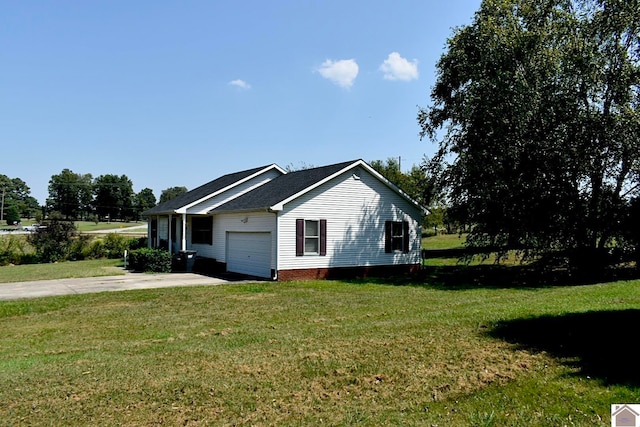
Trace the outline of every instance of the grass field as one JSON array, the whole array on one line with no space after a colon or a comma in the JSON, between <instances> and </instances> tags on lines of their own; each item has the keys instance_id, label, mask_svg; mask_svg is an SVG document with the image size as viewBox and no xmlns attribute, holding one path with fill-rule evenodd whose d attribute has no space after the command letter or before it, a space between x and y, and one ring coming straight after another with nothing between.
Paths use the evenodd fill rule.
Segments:
<instances>
[{"instance_id":1,"label":"grass field","mask_svg":"<svg viewBox=\"0 0 640 427\"><path fill-rule=\"evenodd\" d=\"M126 228L133 227L145 226L147 222L101 222L97 223L90 221L73 221L79 232L87 232L96 231L113 230ZM21 226L33 225L36 221L32 219L21 219ZM147 230L142 230L145 232Z\"/></svg>"},{"instance_id":2,"label":"grass field","mask_svg":"<svg viewBox=\"0 0 640 427\"><path fill-rule=\"evenodd\" d=\"M422 246L426 251L426 257L423 262L423 266L432 267L463 265L490 265L495 264L496 260L495 254L478 252L474 253L469 249L464 247L466 235L450 234L444 234L422 238ZM515 252L511 251L505 258L500 260L500 264L505 265L515 265L520 264L520 259ZM472 252L474 256L468 257Z\"/></svg>"},{"instance_id":3,"label":"grass field","mask_svg":"<svg viewBox=\"0 0 640 427\"><path fill-rule=\"evenodd\" d=\"M20 265L0 266L0 283L18 282L42 280L72 278L95 277L113 275L122 275L126 273L122 270L123 260L115 259L98 259L94 260L88 260L68 262L41 264L26 264Z\"/></svg>"},{"instance_id":4,"label":"grass field","mask_svg":"<svg viewBox=\"0 0 640 427\"><path fill-rule=\"evenodd\" d=\"M78 231L83 233L86 232L109 231L125 229L132 227L146 226L146 222L99 222L97 225L95 222L83 221L76 221L75 223ZM141 228L142 232L146 233L146 228Z\"/></svg>"},{"instance_id":5,"label":"grass field","mask_svg":"<svg viewBox=\"0 0 640 427\"><path fill-rule=\"evenodd\" d=\"M451 288L440 282L338 281L237 284L221 286L133 291L0 302L0 425L343 425L610 426L610 404L640 402L640 375L633 341L640 318L640 280L574 286L517 286L471 282Z\"/></svg>"},{"instance_id":6,"label":"grass field","mask_svg":"<svg viewBox=\"0 0 640 427\"><path fill-rule=\"evenodd\" d=\"M440 234L432 236L422 238L422 247L429 250L458 249L463 247L465 240L465 235L453 234Z\"/></svg>"},{"instance_id":7,"label":"grass field","mask_svg":"<svg viewBox=\"0 0 640 427\"><path fill-rule=\"evenodd\" d=\"M636 329L640 322L640 280L613 281L578 285L523 279L518 265L452 264L426 267L422 275L411 279L232 284L220 286L130 291L0 302L0 425L257 425L610 426L610 404L640 402L640 372L637 368ZM438 250L459 250L455 240L439 244ZM51 265L54 269L73 264L89 266L82 262ZM0 275L16 267L0 267Z\"/></svg>"}]
</instances>

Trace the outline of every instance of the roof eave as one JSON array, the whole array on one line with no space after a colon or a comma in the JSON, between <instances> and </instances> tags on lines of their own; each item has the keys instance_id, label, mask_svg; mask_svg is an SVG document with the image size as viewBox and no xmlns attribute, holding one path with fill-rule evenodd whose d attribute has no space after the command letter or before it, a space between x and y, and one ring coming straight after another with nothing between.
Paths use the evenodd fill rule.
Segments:
<instances>
[{"instance_id":1,"label":"roof eave","mask_svg":"<svg viewBox=\"0 0 640 427\"><path fill-rule=\"evenodd\" d=\"M153 211L149 210L151 211L146 211L141 214L143 216L150 216L169 215L173 214L178 213L178 212L174 210L158 211Z\"/></svg>"},{"instance_id":2,"label":"roof eave","mask_svg":"<svg viewBox=\"0 0 640 427\"><path fill-rule=\"evenodd\" d=\"M281 168L281 167L274 163L260 170L253 174L235 182L215 192L211 193L204 197L185 205L175 212L183 213L187 213L188 209L196 205L214 197L225 192L266 172L272 169L276 170L283 174L286 174L286 171Z\"/></svg>"},{"instance_id":3,"label":"roof eave","mask_svg":"<svg viewBox=\"0 0 640 427\"><path fill-rule=\"evenodd\" d=\"M215 215L224 214L246 213L251 212L272 212L272 209L269 207L254 207L250 208L238 209L222 210L218 210L214 209L207 212L207 214Z\"/></svg>"}]
</instances>

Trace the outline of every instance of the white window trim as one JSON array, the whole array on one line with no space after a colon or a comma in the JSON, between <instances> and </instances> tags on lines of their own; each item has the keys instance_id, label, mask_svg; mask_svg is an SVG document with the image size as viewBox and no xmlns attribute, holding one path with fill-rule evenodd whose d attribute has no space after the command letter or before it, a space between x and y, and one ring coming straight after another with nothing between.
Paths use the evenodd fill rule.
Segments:
<instances>
[{"instance_id":1,"label":"white window trim","mask_svg":"<svg viewBox=\"0 0 640 427\"><path fill-rule=\"evenodd\" d=\"M320 219L306 219L305 217L304 222L303 237L304 251L304 255L316 256L320 256ZM316 222L317 235L309 237L307 235L307 222ZM307 251L307 239L314 239L317 243L316 248L317 246L317 251Z\"/></svg>"}]
</instances>

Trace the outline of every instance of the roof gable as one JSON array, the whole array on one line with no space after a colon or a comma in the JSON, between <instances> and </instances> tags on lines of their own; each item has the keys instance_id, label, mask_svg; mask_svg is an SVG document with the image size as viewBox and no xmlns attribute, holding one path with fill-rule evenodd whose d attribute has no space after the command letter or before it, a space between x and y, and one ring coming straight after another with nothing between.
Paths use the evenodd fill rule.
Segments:
<instances>
[{"instance_id":1,"label":"roof gable","mask_svg":"<svg viewBox=\"0 0 640 427\"><path fill-rule=\"evenodd\" d=\"M282 210L285 204L316 188L334 177L346 171L360 166L386 185L399 195L418 207L426 214L427 210L412 199L405 193L385 178L362 160L354 160L326 166L292 172L283 175L210 211L212 213L218 213L236 211L265 210Z\"/></svg>"},{"instance_id":2,"label":"roof gable","mask_svg":"<svg viewBox=\"0 0 640 427\"><path fill-rule=\"evenodd\" d=\"M303 192L305 192L352 165L358 161L349 161L326 166L296 171L287 173L231 201L210 211L216 213L234 211L271 209L276 205L294 197Z\"/></svg>"},{"instance_id":3,"label":"roof gable","mask_svg":"<svg viewBox=\"0 0 640 427\"><path fill-rule=\"evenodd\" d=\"M264 173L270 170L275 169L284 174L286 172L278 166L274 164L224 175L198 187L144 212L143 215L152 215L170 213L175 213L186 209L194 205L230 189L251 178Z\"/></svg>"}]
</instances>

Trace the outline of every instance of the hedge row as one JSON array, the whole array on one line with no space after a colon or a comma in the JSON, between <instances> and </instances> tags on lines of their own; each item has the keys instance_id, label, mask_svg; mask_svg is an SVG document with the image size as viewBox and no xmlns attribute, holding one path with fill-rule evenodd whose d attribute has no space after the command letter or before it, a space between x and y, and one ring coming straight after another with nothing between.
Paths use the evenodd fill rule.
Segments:
<instances>
[{"instance_id":1,"label":"hedge row","mask_svg":"<svg viewBox=\"0 0 640 427\"><path fill-rule=\"evenodd\" d=\"M145 272L149 272L166 273L171 272L172 262L172 256L168 251L160 249L140 248L130 252L128 259L129 264L128 268L134 271Z\"/></svg>"}]
</instances>

